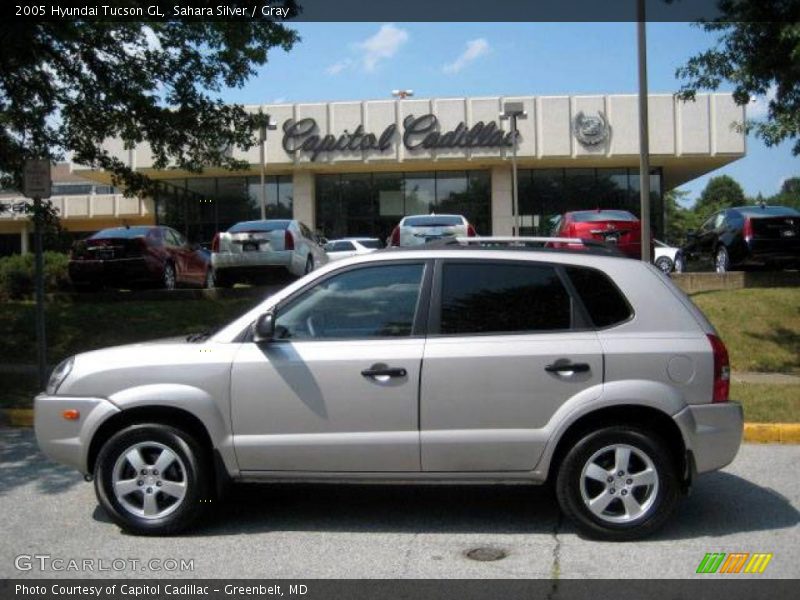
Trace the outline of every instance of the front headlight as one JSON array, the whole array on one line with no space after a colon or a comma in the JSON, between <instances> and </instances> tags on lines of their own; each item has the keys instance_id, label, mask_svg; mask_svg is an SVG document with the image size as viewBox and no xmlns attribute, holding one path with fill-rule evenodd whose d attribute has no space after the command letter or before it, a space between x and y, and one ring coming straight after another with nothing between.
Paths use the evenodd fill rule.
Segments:
<instances>
[{"instance_id":1,"label":"front headlight","mask_svg":"<svg viewBox=\"0 0 800 600\"><path fill-rule=\"evenodd\" d=\"M49 395L55 395L62 384L72 370L74 362L74 357L70 357L57 365L51 375L47 385L46 392Z\"/></svg>"}]
</instances>

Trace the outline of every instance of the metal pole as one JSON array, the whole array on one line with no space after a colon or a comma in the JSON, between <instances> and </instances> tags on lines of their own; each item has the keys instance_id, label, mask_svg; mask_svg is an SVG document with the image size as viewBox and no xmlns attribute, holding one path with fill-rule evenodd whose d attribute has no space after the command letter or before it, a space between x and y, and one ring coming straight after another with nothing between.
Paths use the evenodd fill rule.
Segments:
<instances>
[{"instance_id":1,"label":"metal pole","mask_svg":"<svg viewBox=\"0 0 800 600\"><path fill-rule=\"evenodd\" d=\"M42 209L41 197L34 196L34 235L35 257L35 299L36 303L35 318L37 345L38 379L40 390L44 390L47 384L45 321L44 300L44 269L41 213Z\"/></svg>"},{"instance_id":2,"label":"metal pole","mask_svg":"<svg viewBox=\"0 0 800 600\"><path fill-rule=\"evenodd\" d=\"M260 149L260 157L261 171L260 175L261 197L260 208L261 216L261 220L266 220L266 177L265 168L266 170L265 159L266 127L261 128Z\"/></svg>"},{"instance_id":3,"label":"metal pole","mask_svg":"<svg viewBox=\"0 0 800 600\"><path fill-rule=\"evenodd\" d=\"M637 0L637 45L638 49L639 109L640 165L640 211L641 233L641 261L650 262L651 249L650 244L651 240L650 197L650 171L648 121L648 95L647 72L646 39L645 0Z\"/></svg>"},{"instance_id":4,"label":"metal pole","mask_svg":"<svg viewBox=\"0 0 800 600\"><path fill-rule=\"evenodd\" d=\"M513 205L512 209L513 213L513 222L512 235L519 235L519 222L518 198L517 165L517 118L514 114L511 118L511 125L513 134L512 157L512 201Z\"/></svg>"}]
</instances>

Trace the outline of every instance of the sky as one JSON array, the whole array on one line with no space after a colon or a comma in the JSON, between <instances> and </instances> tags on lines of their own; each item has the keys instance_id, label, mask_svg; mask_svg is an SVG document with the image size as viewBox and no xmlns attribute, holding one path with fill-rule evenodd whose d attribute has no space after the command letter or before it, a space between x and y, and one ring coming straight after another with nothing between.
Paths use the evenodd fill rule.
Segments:
<instances>
[{"instance_id":1,"label":"sky","mask_svg":"<svg viewBox=\"0 0 800 600\"><path fill-rule=\"evenodd\" d=\"M397 23L292 23L302 39L289 53L277 48L271 52L269 60L243 88L225 91L225 101L252 104L275 102L300 102L387 99L393 89L411 89L419 98L460 96L637 93L636 23ZM710 177L725 174L736 178L749 196L775 194L786 177L800 176L800 157L792 156L790 142L768 149L761 140L749 135L746 157L680 187L688 192L687 204L697 198ZM713 45L715 38L689 23L649 23L647 29L649 93L674 93L681 85L674 72L691 56ZM747 109L750 118L765 114L766 101L762 98ZM719 91L729 91L731 86L723 86Z\"/></svg>"}]
</instances>

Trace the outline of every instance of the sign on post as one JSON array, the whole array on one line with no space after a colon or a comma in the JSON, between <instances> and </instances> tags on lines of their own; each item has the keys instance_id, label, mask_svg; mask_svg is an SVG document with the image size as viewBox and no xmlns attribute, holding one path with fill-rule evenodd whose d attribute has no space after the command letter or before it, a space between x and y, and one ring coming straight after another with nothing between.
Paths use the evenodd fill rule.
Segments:
<instances>
[{"instance_id":1,"label":"sign on post","mask_svg":"<svg viewBox=\"0 0 800 600\"><path fill-rule=\"evenodd\" d=\"M26 197L33 198L37 197L43 199L49 198L51 194L51 170L50 161L46 159L30 159L25 162L23 177L24 181L23 189L23 193Z\"/></svg>"}]
</instances>

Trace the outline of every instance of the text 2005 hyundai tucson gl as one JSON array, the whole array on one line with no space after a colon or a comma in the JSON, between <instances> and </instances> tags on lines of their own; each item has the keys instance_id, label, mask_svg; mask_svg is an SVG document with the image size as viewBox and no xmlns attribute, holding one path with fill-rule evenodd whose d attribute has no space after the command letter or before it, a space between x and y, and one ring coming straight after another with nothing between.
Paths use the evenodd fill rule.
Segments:
<instances>
[{"instance_id":1,"label":"text 2005 hyundai tucson gl","mask_svg":"<svg viewBox=\"0 0 800 600\"><path fill-rule=\"evenodd\" d=\"M409 481L554 483L561 509L589 536L611 539L637 539L660 528L695 475L722 468L735 458L744 422L740 405L729 401L729 363L725 347L705 317L664 275L648 264L591 250L515 249L466 237L457 244L411 250L389 250L330 264L293 283L213 335L155 341L84 353L62 362L53 373L46 392L35 399L35 423L38 442L47 456L76 468L94 481L99 502L117 524L132 532L166 534L197 524L209 500L226 481Z\"/></svg>"}]
</instances>

